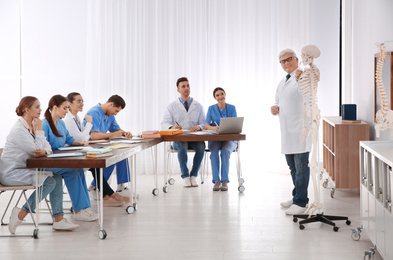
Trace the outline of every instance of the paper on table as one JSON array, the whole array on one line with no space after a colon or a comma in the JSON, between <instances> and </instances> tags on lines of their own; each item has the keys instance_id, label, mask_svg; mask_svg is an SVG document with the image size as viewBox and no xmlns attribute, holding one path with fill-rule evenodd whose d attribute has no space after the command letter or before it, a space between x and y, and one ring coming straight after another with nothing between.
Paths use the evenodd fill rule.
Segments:
<instances>
[{"instance_id":1,"label":"paper on table","mask_svg":"<svg viewBox=\"0 0 393 260\"><path fill-rule=\"evenodd\" d=\"M58 150L63 151L81 150L86 150L93 149L92 147L88 146L69 146L65 147L62 147L58 148Z\"/></svg>"},{"instance_id":2,"label":"paper on table","mask_svg":"<svg viewBox=\"0 0 393 260\"><path fill-rule=\"evenodd\" d=\"M81 153L76 152L74 153L57 153L45 155L49 158L65 157L81 156L83 156L83 154Z\"/></svg>"},{"instance_id":3,"label":"paper on table","mask_svg":"<svg viewBox=\"0 0 393 260\"><path fill-rule=\"evenodd\" d=\"M109 141L103 139L101 140L91 140L90 139L89 144L91 143L93 144L96 143L100 143L107 142Z\"/></svg>"}]
</instances>

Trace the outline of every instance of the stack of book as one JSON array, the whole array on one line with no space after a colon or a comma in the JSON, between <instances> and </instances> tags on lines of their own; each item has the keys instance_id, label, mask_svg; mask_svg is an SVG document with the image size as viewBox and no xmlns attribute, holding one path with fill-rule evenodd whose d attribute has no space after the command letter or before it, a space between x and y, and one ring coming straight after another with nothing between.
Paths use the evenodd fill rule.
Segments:
<instances>
[{"instance_id":1,"label":"stack of book","mask_svg":"<svg viewBox=\"0 0 393 260\"><path fill-rule=\"evenodd\" d=\"M107 148L101 148L99 149L92 149L87 151L86 153L86 157L94 157L92 158L103 157L111 156L114 154L110 152L113 149Z\"/></svg>"},{"instance_id":2,"label":"stack of book","mask_svg":"<svg viewBox=\"0 0 393 260\"><path fill-rule=\"evenodd\" d=\"M159 134L162 135L174 135L183 134L183 130L175 129L164 129L160 131Z\"/></svg>"},{"instance_id":3,"label":"stack of book","mask_svg":"<svg viewBox=\"0 0 393 260\"><path fill-rule=\"evenodd\" d=\"M160 132L156 130L151 130L147 131L143 131L142 133L142 136L140 136L144 139L148 139L159 138L162 136L158 133Z\"/></svg>"}]
</instances>

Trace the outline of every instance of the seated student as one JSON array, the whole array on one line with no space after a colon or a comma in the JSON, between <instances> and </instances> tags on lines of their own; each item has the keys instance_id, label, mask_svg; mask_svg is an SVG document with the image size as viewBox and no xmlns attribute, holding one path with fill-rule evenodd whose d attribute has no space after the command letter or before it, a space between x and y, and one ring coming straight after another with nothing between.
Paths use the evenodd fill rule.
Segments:
<instances>
[{"instance_id":1,"label":"seated student","mask_svg":"<svg viewBox=\"0 0 393 260\"><path fill-rule=\"evenodd\" d=\"M90 131L92 127L92 117L88 115L85 116L86 124L86 128L82 123L80 119L77 114L83 111L84 102L82 97L78 92L73 92L68 94L67 98L70 104L69 111L63 120L70 135L78 141L88 141L90 138ZM130 198L122 196L114 192L110 186L105 178L103 178L103 189L102 193L103 197L103 206L121 206L130 201ZM96 174L95 173L96 169L92 168L90 170L99 187L100 187L100 178L96 178Z\"/></svg>"},{"instance_id":2,"label":"seated student","mask_svg":"<svg viewBox=\"0 0 393 260\"><path fill-rule=\"evenodd\" d=\"M91 140L95 140L106 139L116 137L121 137L132 138L131 132L127 132L121 129L116 121L115 117L121 110L125 108L126 104L123 98L118 95L112 95L107 101L106 103L102 104L99 103L95 106L88 110L87 115L92 116L92 128L90 133L91 137ZM104 178L108 180L116 165L116 171L118 187L116 192L125 196L129 196L132 194L124 194L128 191L126 186L123 184L129 182L129 167L127 159L119 162L114 165L107 168L103 169ZM89 189L89 190L93 190L95 186L95 182L93 181ZM85 126L87 123L84 119Z\"/></svg>"},{"instance_id":3,"label":"seated student","mask_svg":"<svg viewBox=\"0 0 393 260\"><path fill-rule=\"evenodd\" d=\"M205 116L203 108L201 104L190 96L190 85L188 80L185 76L176 81L177 90L180 94L180 97L168 105L161 124L162 129L183 129L193 131L199 131L204 129ZM178 156L181 172L181 177L183 178L185 187L198 187L197 177L205 151L205 143L203 142L175 142L174 147L178 152ZM190 172L187 166L188 157L187 152L188 149L193 149L195 152L192 168Z\"/></svg>"},{"instance_id":4,"label":"seated student","mask_svg":"<svg viewBox=\"0 0 393 260\"><path fill-rule=\"evenodd\" d=\"M212 180L214 184L213 191L227 191L228 187L229 177L228 178L229 170L229 162L230 156L233 151L235 147L235 141L209 141L208 144L211 153L210 157L212 170L213 180ZM213 90L213 96L218 103L209 107L206 118L205 128L208 130L214 130L219 131L220 119L224 117L237 117L236 109L233 105L225 103L226 95L224 89L218 87ZM219 153L221 150L221 179L220 176L220 158Z\"/></svg>"},{"instance_id":5,"label":"seated student","mask_svg":"<svg viewBox=\"0 0 393 260\"><path fill-rule=\"evenodd\" d=\"M50 99L47 110L45 112L45 118L43 121L43 127L46 137L52 148L52 150L55 150L66 145L86 145L89 143L77 141L71 136L66 128L64 123L60 118L64 118L68 111L69 103L66 98L60 95L55 95ZM98 219L98 215L89 209L91 206L84 174L84 170L80 168L50 168L49 170L59 174L63 177L69 193L72 202L72 206L75 213L74 219L81 221L94 221Z\"/></svg>"},{"instance_id":6,"label":"seated student","mask_svg":"<svg viewBox=\"0 0 393 260\"><path fill-rule=\"evenodd\" d=\"M0 180L3 185L10 186L37 185L40 186L40 201L49 194L54 222L52 228L54 230L67 230L69 231L77 229L79 225L75 224L64 218L63 205L63 198L62 179L60 175L48 171L40 172L41 177L36 184L36 169L26 169L26 160L35 157L41 157L52 152L51 148L45 137L42 127L43 122L39 119L41 111L39 99L31 96L27 96L22 98L16 110L16 114L20 116L19 120L15 123L7 137L1 158L0 165ZM24 204L22 208L15 207L11 213L8 227L11 234L15 234L17 228L29 212L29 204L31 210L34 211L36 207L36 192L34 191L28 199L28 203Z\"/></svg>"}]
</instances>

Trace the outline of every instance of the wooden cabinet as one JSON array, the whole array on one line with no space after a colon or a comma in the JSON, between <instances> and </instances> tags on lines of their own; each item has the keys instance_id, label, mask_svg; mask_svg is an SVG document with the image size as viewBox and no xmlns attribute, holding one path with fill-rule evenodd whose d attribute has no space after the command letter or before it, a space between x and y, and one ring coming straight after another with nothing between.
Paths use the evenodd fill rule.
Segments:
<instances>
[{"instance_id":1,"label":"wooden cabinet","mask_svg":"<svg viewBox=\"0 0 393 260\"><path fill-rule=\"evenodd\" d=\"M348 123L342 122L341 117L323 117L323 167L334 183L336 188L342 188L359 189L359 142L369 140L369 124L362 121L358 123Z\"/></svg>"},{"instance_id":2,"label":"wooden cabinet","mask_svg":"<svg viewBox=\"0 0 393 260\"><path fill-rule=\"evenodd\" d=\"M366 234L384 259L393 259L393 220L392 203L393 187L393 142L389 141L385 142L381 141L368 141L360 143L360 201L360 211L361 223Z\"/></svg>"}]
</instances>

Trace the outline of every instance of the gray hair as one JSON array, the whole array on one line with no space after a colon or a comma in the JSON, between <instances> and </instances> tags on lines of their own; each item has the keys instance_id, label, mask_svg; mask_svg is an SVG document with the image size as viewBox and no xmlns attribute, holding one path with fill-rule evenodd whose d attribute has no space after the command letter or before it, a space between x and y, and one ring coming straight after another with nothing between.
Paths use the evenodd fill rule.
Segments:
<instances>
[{"instance_id":1,"label":"gray hair","mask_svg":"<svg viewBox=\"0 0 393 260\"><path fill-rule=\"evenodd\" d=\"M291 53L293 57L297 57L295 52L291 49L288 48L283 50L279 53L279 59L280 61L281 57L285 55L286 54Z\"/></svg>"}]
</instances>

